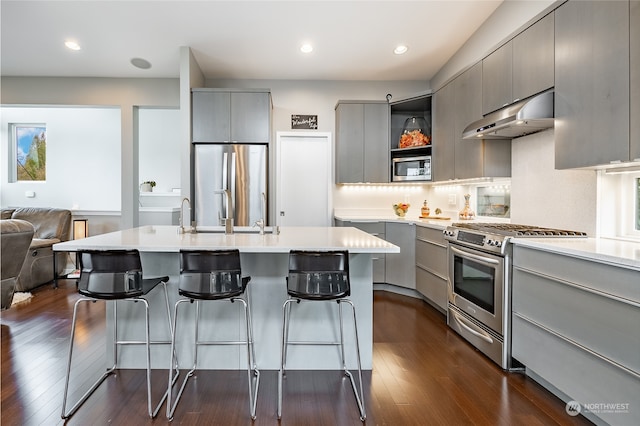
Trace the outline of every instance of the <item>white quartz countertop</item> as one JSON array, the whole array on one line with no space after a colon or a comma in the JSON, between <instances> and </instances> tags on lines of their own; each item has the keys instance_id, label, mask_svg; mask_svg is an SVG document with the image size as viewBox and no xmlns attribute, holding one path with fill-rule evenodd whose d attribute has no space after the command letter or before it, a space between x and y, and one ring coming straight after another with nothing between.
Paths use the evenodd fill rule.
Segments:
<instances>
[{"instance_id":1,"label":"white quartz countertop","mask_svg":"<svg viewBox=\"0 0 640 426\"><path fill-rule=\"evenodd\" d=\"M280 227L280 234L236 233L228 236L223 233L187 233L179 234L176 226L143 226L89 237L85 239L74 240L56 244L52 248L57 251L136 249L142 252L176 252L182 249L203 249L207 250L234 248L246 253L286 253L290 250L348 250L352 253L400 253L400 247L352 227Z\"/></svg>"},{"instance_id":2,"label":"white quartz countertop","mask_svg":"<svg viewBox=\"0 0 640 426\"><path fill-rule=\"evenodd\" d=\"M601 238L512 238L514 244L562 254L610 264L618 266L629 267L640 271L640 243L615 239Z\"/></svg>"},{"instance_id":3,"label":"white quartz countertop","mask_svg":"<svg viewBox=\"0 0 640 426\"><path fill-rule=\"evenodd\" d=\"M408 215L403 218L400 218L395 215L378 215L374 216L360 215L334 215L335 219L344 221L361 222L387 222L406 223L443 230L448 226L450 226L454 221L458 221L457 218L443 219L422 219L417 216Z\"/></svg>"},{"instance_id":4,"label":"white quartz countertop","mask_svg":"<svg viewBox=\"0 0 640 426\"><path fill-rule=\"evenodd\" d=\"M514 243L561 254L574 256L616 265L640 269L640 243L616 239L602 238L514 238L510 240ZM443 229L460 220L456 217L451 220L437 220L421 219L415 215L399 218L394 215L336 214L335 218L339 220L357 222L403 222L436 229ZM482 217L474 221L479 222L504 222L506 221Z\"/></svg>"}]
</instances>

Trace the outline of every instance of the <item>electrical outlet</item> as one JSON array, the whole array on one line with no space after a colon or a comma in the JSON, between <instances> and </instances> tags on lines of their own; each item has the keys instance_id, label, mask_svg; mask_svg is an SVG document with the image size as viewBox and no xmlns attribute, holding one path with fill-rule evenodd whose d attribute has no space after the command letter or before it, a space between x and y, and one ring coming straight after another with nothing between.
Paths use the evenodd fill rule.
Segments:
<instances>
[{"instance_id":1,"label":"electrical outlet","mask_svg":"<svg viewBox=\"0 0 640 426\"><path fill-rule=\"evenodd\" d=\"M449 194L448 204L451 206L455 206L457 204L456 195L457 194Z\"/></svg>"},{"instance_id":2,"label":"electrical outlet","mask_svg":"<svg viewBox=\"0 0 640 426\"><path fill-rule=\"evenodd\" d=\"M26 191L25 193L25 197L28 198L34 198L36 195L34 191Z\"/></svg>"}]
</instances>

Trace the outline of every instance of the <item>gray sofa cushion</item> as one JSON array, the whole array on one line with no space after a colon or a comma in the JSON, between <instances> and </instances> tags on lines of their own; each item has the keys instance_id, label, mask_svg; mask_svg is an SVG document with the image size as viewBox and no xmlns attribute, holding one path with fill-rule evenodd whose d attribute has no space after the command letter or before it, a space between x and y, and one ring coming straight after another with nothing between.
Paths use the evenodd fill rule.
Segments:
<instances>
[{"instance_id":1,"label":"gray sofa cushion","mask_svg":"<svg viewBox=\"0 0 640 426\"><path fill-rule=\"evenodd\" d=\"M5 309L10 308L16 286L17 280L34 234L34 228L31 223L21 220L4 219L0 221L1 262L0 273L1 281L0 285L1 309Z\"/></svg>"},{"instance_id":2,"label":"gray sofa cushion","mask_svg":"<svg viewBox=\"0 0 640 426\"><path fill-rule=\"evenodd\" d=\"M35 230L31 244L17 282L16 291L27 291L53 280L54 278L52 245L56 243L69 240L72 217L70 210L54 208L24 207L20 208L2 209L2 218L11 213L11 218L23 220L32 224ZM56 274L60 274L64 269L66 257L66 253L56 253Z\"/></svg>"}]
</instances>

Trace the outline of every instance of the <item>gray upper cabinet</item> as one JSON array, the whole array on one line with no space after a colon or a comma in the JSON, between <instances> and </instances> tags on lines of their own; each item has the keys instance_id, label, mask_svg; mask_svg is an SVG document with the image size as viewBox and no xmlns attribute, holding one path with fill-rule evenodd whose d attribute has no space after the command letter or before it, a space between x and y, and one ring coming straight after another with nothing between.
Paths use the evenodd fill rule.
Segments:
<instances>
[{"instance_id":1,"label":"gray upper cabinet","mask_svg":"<svg viewBox=\"0 0 640 426\"><path fill-rule=\"evenodd\" d=\"M335 147L336 183L357 183L361 182L384 183L389 182L389 104L385 101L341 101L336 104L336 142Z\"/></svg>"},{"instance_id":2,"label":"gray upper cabinet","mask_svg":"<svg viewBox=\"0 0 640 426\"><path fill-rule=\"evenodd\" d=\"M630 159L633 161L640 161L640 118L640 80L640 0L632 0L630 3L630 101L630 117L632 117L630 124Z\"/></svg>"},{"instance_id":3,"label":"gray upper cabinet","mask_svg":"<svg viewBox=\"0 0 640 426\"><path fill-rule=\"evenodd\" d=\"M555 164L557 169L586 167L628 161L630 157L630 120L629 51L630 43L629 16L629 2L615 1L569 1L555 10L555 113L556 120L555 133Z\"/></svg>"},{"instance_id":4,"label":"gray upper cabinet","mask_svg":"<svg viewBox=\"0 0 640 426\"><path fill-rule=\"evenodd\" d=\"M550 13L513 39L513 62L512 95L514 101L525 98L541 92L554 86L554 13Z\"/></svg>"},{"instance_id":5,"label":"gray upper cabinet","mask_svg":"<svg viewBox=\"0 0 640 426\"><path fill-rule=\"evenodd\" d=\"M487 114L517 101L541 92L554 86L554 14L550 13L482 60L482 113Z\"/></svg>"},{"instance_id":6,"label":"gray upper cabinet","mask_svg":"<svg viewBox=\"0 0 640 426\"><path fill-rule=\"evenodd\" d=\"M498 49L482 60L482 113L487 114L511 103L513 99L512 94L512 77L513 73L512 68L513 44L509 41Z\"/></svg>"},{"instance_id":7,"label":"gray upper cabinet","mask_svg":"<svg viewBox=\"0 0 640 426\"><path fill-rule=\"evenodd\" d=\"M456 115L454 105L454 84L451 82L439 90L434 94L433 119L432 159L433 181L443 181L455 178L455 155L454 120Z\"/></svg>"},{"instance_id":8,"label":"gray upper cabinet","mask_svg":"<svg viewBox=\"0 0 640 426\"><path fill-rule=\"evenodd\" d=\"M483 70L482 63L479 62L467 70L437 92L434 98L434 125L433 158L434 181L486 177L507 177L511 175L511 140L462 140L462 133L465 127L472 122L482 117L482 78Z\"/></svg>"},{"instance_id":9,"label":"gray upper cabinet","mask_svg":"<svg viewBox=\"0 0 640 426\"><path fill-rule=\"evenodd\" d=\"M459 179L484 177L484 146L489 141L467 140L462 140L462 133L466 126L482 117L481 107L482 103L482 77L484 73L482 63L477 63L454 80L454 123L455 177Z\"/></svg>"},{"instance_id":10,"label":"gray upper cabinet","mask_svg":"<svg viewBox=\"0 0 640 426\"><path fill-rule=\"evenodd\" d=\"M192 142L266 143L270 142L271 106L270 93L265 91L232 91L213 89L194 89L192 95Z\"/></svg>"}]
</instances>

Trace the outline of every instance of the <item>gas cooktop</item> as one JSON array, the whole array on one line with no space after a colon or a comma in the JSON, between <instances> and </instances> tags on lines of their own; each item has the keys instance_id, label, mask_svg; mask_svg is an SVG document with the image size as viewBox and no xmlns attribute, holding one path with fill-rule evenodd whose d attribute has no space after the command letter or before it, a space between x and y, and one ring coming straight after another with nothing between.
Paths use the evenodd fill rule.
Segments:
<instances>
[{"instance_id":1,"label":"gas cooktop","mask_svg":"<svg viewBox=\"0 0 640 426\"><path fill-rule=\"evenodd\" d=\"M469 223L457 222L452 224L453 227L462 228L469 230L507 236L520 237L535 237L539 238L550 237L584 237L588 236L585 232L541 227L515 224L505 223Z\"/></svg>"},{"instance_id":2,"label":"gas cooktop","mask_svg":"<svg viewBox=\"0 0 640 426\"><path fill-rule=\"evenodd\" d=\"M467 246L467 247L499 254L504 256L510 248L509 240L516 237L543 238L585 238L587 234L582 232L515 224L499 223L457 222L443 230L444 238L451 243Z\"/></svg>"}]
</instances>

